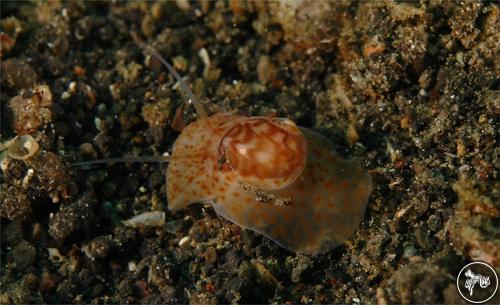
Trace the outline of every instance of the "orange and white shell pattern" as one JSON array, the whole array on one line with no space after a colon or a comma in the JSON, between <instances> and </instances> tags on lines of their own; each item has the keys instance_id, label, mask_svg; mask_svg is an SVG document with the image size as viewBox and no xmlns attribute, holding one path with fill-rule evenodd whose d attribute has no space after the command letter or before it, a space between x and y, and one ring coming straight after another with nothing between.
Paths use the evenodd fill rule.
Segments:
<instances>
[{"instance_id":1,"label":"orange and white shell pattern","mask_svg":"<svg viewBox=\"0 0 500 305\"><path fill-rule=\"evenodd\" d=\"M371 177L356 161L344 159L336 153L331 141L310 129L297 127L293 121L283 118L249 117L220 113L208 116L180 75L154 50L153 55L165 65L179 83L183 91L188 95L200 118L183 129L174 145L167 172L167 195L169 210L176 211L198 202L211 203L218 214L234 223L267 236L285 248L299 253L314 254L325 252L342 243L351 236L361 222L372 185Z\"/></svg>"},{"instance_id":2,"label":"orange and white shell pattern","mask_svg":"<svg viewBox=\"0 0 500 305\"><path fill-rule=\"evenodd\" d=\"M342 243L355 231L362 219L371 187L371 177L357 162L346 160L335 153L332 143L328 139L309 129L297 127L291 120L274 118L237 116L225 113L219 113L194 122L186 127L175 142L167 173L167 191L169 210L176 211L194 203L202 202L211 203L217 213L232 222L265 235L285 248L299 253L314 254L327 251Z\"/></svg>"}]
</instances>

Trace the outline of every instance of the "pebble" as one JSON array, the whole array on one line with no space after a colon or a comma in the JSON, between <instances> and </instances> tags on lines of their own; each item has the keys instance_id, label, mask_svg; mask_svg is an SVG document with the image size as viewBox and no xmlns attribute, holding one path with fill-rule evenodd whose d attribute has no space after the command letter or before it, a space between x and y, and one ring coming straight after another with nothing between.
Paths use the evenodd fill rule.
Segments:
<instances>
[{"instance_id":1,"label":"pebble","mask_svg":"<svg viewBox=\"0 0 500 305\"><path fill-rule=\"evenodd\" d=\"M49 221L49 233L53 238L63 240L71 234L80 229L87 227L92 221L93 211L93 207L95 203L95 198L87 192L74 202L62 207Z\"/></svg>"},{"instance_id":2,"label":"pebble","mask_svg":"<svg viewBox=\"0 0 500 305\"><path fill-rule=\"evenodd\" d=\"M259 81L263 84L267 83L275 78L276 71L275 67L271 61L270 57L266 55L262 55L259 59L257 67L257 73Z\"/></svg>"},{"instance_id":3,"label":"pebble","mask_svg":"<svg viewBox=\"0 0 500 305\"><path fill-rule=\"evenodd\" d=\"M302 275L305 270L312 264L312 260L307 256L303 255L300 255L296 258L295 263L296 261L296 265L292 270L291 279L293 283L297 283L301 281Z\"/></svg>"},{"instance_id":4,"label":"pebble","mask_svg":"<svg viewBox=\"0 0 500 305\"><path fill-rule=\"evenodd\" d=\"M188 243L190 239L188 236L186 236L182 238L179 241L179 247L182 247Z\"/></svg>"},{"instance_id":5,"label":"pebble","mask_svg":"<svg viewBox=\"0 0 500 305\"><path fill-rule=\"evenodd\" d=\"M23 240L17 245L13 249L8 256L8 260L15 265L15 268L21 270L26 268L34 263L36 259L36 249L27 241Z\"/></svg>"},{"instance_id":6,"label":"pebble","mask_svg":"<svg viewBox=\"0 0 500 305\"><path fill-rule=\"evenodd\" d=\"M135 261L130 261L128 264L128 270L132 272L134 272L137 268L137 263L136 265Z\"/></svg>"},{"instance_id":7,"label":"pebble","mask_svg":"<svg viewBox=\"0 0 500 305\"><path fill-rule=\"evenodd\" d=\"M15 58L10 58L2 61L1 66L2 73L1 74L1 83L7 87L12 88L17 90L24 89L28 89L33 87L38 81L38 75L34 68L24 60Z\"/></svg>"},{"instance_id":8,"label":"pebble","mask_svg":"<svg viewBox=\"0 0 500 305\"><path fill-rule=\"evenodd\" d=\"M52 101L52 94L49 86L45 85L36 85L28 92L24 92L12 98L8 104L12 114L11 124L17 135L25 135L30 134L36 131L44 124L50 123L52 115L51 111Z\"/></svg>"}]
</instances>

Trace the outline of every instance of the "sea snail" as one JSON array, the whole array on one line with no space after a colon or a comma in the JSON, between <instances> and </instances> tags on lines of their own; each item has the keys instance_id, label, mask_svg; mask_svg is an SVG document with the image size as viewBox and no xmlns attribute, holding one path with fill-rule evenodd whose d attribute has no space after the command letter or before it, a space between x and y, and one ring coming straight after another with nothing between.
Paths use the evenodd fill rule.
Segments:
<instances>
[{"instance_id":1,"label":"sea snail","mask_svg":"<svg viewBox=\"0 0 500 305\"><path fill-rule=\"evenodd\" d=\"M153 55L165 65L179 83L196 109L199 119L184 128L174 144L167 171L167 196L169 209L174 212L194 203L210 203L219 215L234 223L267 236L284 248L300 253L313 254L325 252L339 245L352 235L361 222L372 185L371 177L357 161L347 160L336 153L331 141L313 130L297 126L293 121L285 118L249 117L219 112L209 117L178 73L154 50Z\"/></svg>"}]
</instances>

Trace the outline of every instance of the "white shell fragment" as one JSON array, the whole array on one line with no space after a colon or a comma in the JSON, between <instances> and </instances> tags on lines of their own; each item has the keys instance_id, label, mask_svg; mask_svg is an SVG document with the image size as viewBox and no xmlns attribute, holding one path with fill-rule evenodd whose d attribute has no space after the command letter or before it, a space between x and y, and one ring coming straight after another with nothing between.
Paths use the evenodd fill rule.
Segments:
<instances>
[{"instance_id":1,"label":"white shell fragment","mask_svg":"<svg viewBox=\"0 0 500 305\"><path fill-rule=\"evenodd\" d=\"M64 257L64 256L61 255L60 251L56 248L47 248L49 259L52 263L60 263L63 261Z\"/></svg>"},{"instance_id":2,"label":"white shell fragment","mask_svg":"<svg viewBox=\"0 0 500 305\"><path fill-rule=\"evenodd\" d=\"M39 145L33 137L29 135L25 135L21 136L17 136L10 140L0 143L0 167L3 172L7 170L9 158L20 160L26 160L33 156L39 149Z\"/></svg>"},{"instance_id":3,"label":"white shell fragment","mask_svg":"<svg viewBox=\"0 0 500 305\"><path fill-rule=\"evenodd\" d=\"M8 145L7 152L8 156L14 159L21 160L25 160L29 158L35 154L39 149L39 145L33 137L29 135L22 135L24 136L17 137Z\"/></svg>"},{"instance_id":4,"label":"white shell fragment","mask_svg":"<svg viewBox=\"0 0 500 305\"><path fill-rule=\"evenodd\" d=\"M151 212L146 212L135 216L130 219L123 221L123 224L128 227L132 227L135 228L148 226L151 227L159 227L164 225L165 223L165 212L153 211Z\"/></svg>"}]
</instances>

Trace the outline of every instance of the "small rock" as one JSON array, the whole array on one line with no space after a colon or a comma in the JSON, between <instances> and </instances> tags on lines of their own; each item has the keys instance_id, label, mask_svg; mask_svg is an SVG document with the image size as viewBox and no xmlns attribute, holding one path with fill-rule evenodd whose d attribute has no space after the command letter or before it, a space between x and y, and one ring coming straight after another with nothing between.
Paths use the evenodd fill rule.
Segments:
<instances>
[{"instance_id":1,"label":"small rock","mask_svg":"<svg viewBox=\"0 0 500 305\"><path fill-rule=\"evenodd\" d=\"M21 23L16 17L12 16L6 18L2 18L1 23L2 32L0 32L0 41L1 39L0 48L0 59L6 53L10 52L15 45L18 36L23 30Z\"/></svg>"},{"instance_id":2,"label":"small rock","mask_svg":"<svg viewBox=\"0 0 500 305\"><path fill-rule=\"evenodd\" d=\"M62 162L59 156L52 152L40 152L30 159L29 160L29 165L34 168L40 189L45 190L52 199L53 202L58 202L62 196L63 199L68 199L69 195L69 191L68 190L71 179L68 173L67 168Z\"/></svg>"},{"instance_id":3,"label":"small rock","mask_svg":"<svg viewBox=\"0 0 500 305\"><path fill-rule=\"evenodd\" d=\"M291 278L292 282L297 283L301 281L301 278L304 271L308 268L309 268L312 263L312 260L307 256L303 255L299 255L296 259L296 265L292 270Z\"/></svg>"},{"instance_id":4,"label":"small rock","mask_svg":"<svg viewBox=\"0 0 500 305\"><path fill-rule=\"evenodd\" d=\"M261 263L257 261L253 261L252 264L255 269L257 276L258 281L260 282L266 287L273 290L277 287L278 283L277 279L276 279L270 271Z\"/></svg>"},{"instance_id":5,"label":"small rock","mask_svg":"<svg viewBox=\"0 0 500 305\"><path fill-rule=\"evenodd\" d=\"M442 227L442 223L440 218L439 217L435 215L431 215L428 220L427 223L427 224L432 231L437 231Z\"/></svg>"},{"instance_id":6,"label":"small rock","mask_svg":"<svg viewBox=\"0 0 500 305\"><path fill-rule=\"evenodd\" d=\"M172 59L173 63L173 66L177 71L184 72L187 70L188 66L188 62L186 58L182 56L177 56ZM205 60L203 60L205 64L206 66L206 64ZM204 50L203 48L202 50Z\"/></svg>"},{"instance_id":7,"label":"small rock","mask_svg":"<svg viewBox=\"0 0 500 305\"><path fill-rule=\"evenodd\" d=\"M198 293L192 294L189 300L189 304L192 305L213 305L218 304L218 301L215 295L209 292L200 292L202 293Z\"/></svg>"},{"instance_id":8,"label":"small rock","mask_svg":"<svg viewBox=\"0 0 500 305\"><path fill-rule=\"evenodd\" d=\"M22 240L23 235L22 228L22 223L18 221L14 221L9 223L2 227L1 233L2 237L2 241L6 244L10 245L14 245L18 243Z\"/></svg>"},{"instance_id":9,"label":"small rock","mask_svg":"<svg viewBox=\"0 0 500 305\"><path fill-rule=\"evenodd\" d=\"M10 58L2 61L1 66L2 73L1 74L1 83L6 86L17 90L24 89L28 89L33 87L37 83L38 79L38 75L36 71L24 60L19 59L15 58Z\"/></svg>"},{"instance_id":10,"label":"small rock","mask_svg":"<svg viewBox=\"0 0 500 305\"><path fill-rule=\"evenodd\" d=\"M154 19L158 21L159 20L163 17L163 11L162 7L163 3L159 2L155 2L151 7L151 15L153 18Z\"/></svg>"},{"instance_id":11,"label":"small rock","mask_svg":"<svg viewBox=\"0 0 500 305\"><path fill-rule=\"evenodd\" d=\"M336 15L334 2L326 1L308 1L283 1L269 2L269 11L275 22L279 23L283 29L285 41L292 43L299 50L305 50L310 52L313 50L321 48L328 48L332 45L333 33L336 29L333 21ZM267 31L266 27L263 31Z\"/></svg>"},{"instance_id":12,"label":"small rock","mask_svg":"<svg viewBox=\"0 0 500 305\"><path fill-rule=\"evenodd\" d=\"M136 271L137 269L137 263L136 265L135 261L130 261L128 264L128 270L132 272Z\"/></svg>"},{"instance_id":13,"label":"small rock","mask_svg":"<svg viewBox=\"0 0 500 305\"><path fill-rule=\"evenodd\" d=\"M186 237L181 238L179 242L179 247L183 247L183 246L187 245L190 239L188 236L184 236Z\"/></svg>"},{"instance_id":14,"label":"small rock","mask_svg":"<svg viewBox=\"0 0 500 305\"><path fill-rule=\"evenodd\" d=\"M203 252L203 257L204 257L207 264L214 264L217 259L217 253L215 248L213 247L208 247L204 253Z\"/></svg>"},{"instance_id":15,"label":"small rock","mask_svg":"<svg viewBox=\"0 0 500 305\"><path fill-rule=\"evenodd\" d=\"M144 35L148 37L152 37L155 34L156 30L155 21L150 15L146 15L143 19L141 23L141 29Z\"/></svg>"},{"instance_id":16,"label":"small rock","mask_svg":"<svg viewBox=\"0 0 500 305\"><path fill-rule=\"evenodd\" d=\"M157 103L151 104L149 103L145 104L142 109L142 116L151 128L165 128L169 119L171 115L172 109L172 104L169 99L162 99Z\"/></svg>"},{"instance_id":17,"label":"small rock","mask_svg":"<svg viewBox=\"0 0 500 305\"><path fill-rule=\"evenodd\" d=\"M98 258L103 258L107 256L112 246L112 242L110 234L109 236L100 236L96 238L95 238L89 243L83 246L82 248L87 256L88 257L93 260L93 259Z\"/></svg>"},{"instance_id":18,"label":"small rock","mask_svg":"<svg viewBox=\"0 0 500 305\"><path fill-rule=\"evenodd\" d=\"M259 81L263 84L265 84L271 81L275 78L276 70L276 69L271 60L269 56L263 55L264 56L260 56L257 67L257 72Z\"/></svg>"},{"instance_id":19,"label":"small rock","mask_svg":"<svg viewBox=\"0 0 500 305\"><path fill-rule=\"evenodd\" d=\"M124 63L119 63L116 65L116 69L118 72L123 78L125 83L131 83L138 79L138 78L143 67L139 64L135 62L132 62L127 65L122 64Z\"/></svg>"},{"instance_id":20,"label":"small rock","mask_svg":"<svg viewBox=\"0 0 500 305\"><path fill-rule=\"evenodd\" d=\"M35 262L36 258L36 250L29 242L22 240L9 254L9 261L15 265L15 268L21 270L31 265Z\"/></svg>"},{"instance_id":21,"label":"small rock","mask_svg":"<svg viewBox=\"0 0 500 305\"><path fill-rule=\"evenodd\" d=\"M50 88L46 85L37 85L31 91L23 92L19 95L16 96L9 101L9 107L12 113L12 125L17 135L23 135L32 133L38 130L42 125L50 122L52 114L51 110L52 100L52 94Z\"/></svg>"},{"instance_id":22,"label":"small rock","mask_svg":"<svg viewBox=\"0 0 500 305\"><path fill-rule=\"evenodd\" d=\"M80 153L83 155L88 156L92 159L97 159L98 156L96 151L90 142L86 142L82 144L81 144L79 148L80 148Z\"/></svg>"},{"instance_id":23,"label":"small rock","mask_svg":"<svg viewBox=\"0 0 500 305\"><path fill-rule=\"evenodd\" d=\"M3 199L0 206L0 216L13 220L17 219L22 220L26 218L30 214L31 210L31 202L29 198L25 192L13 186L12 186L5 192L1 192L0 198Z\"/></svg>"},{"instance_id":24,"label":"small rock","mask_svg":"<svg viewBox=\"0 0 500 305\"><path fill-rule=\"evenodd\" d=\"M54 238L63 240L72 233L78 230L86 228L92 224L93 213L92 211L95 204L95 198L89 193L85 193L76 201L68 205L61 208L49 221L49 234Z\"/></svg>"}]
</instances>

